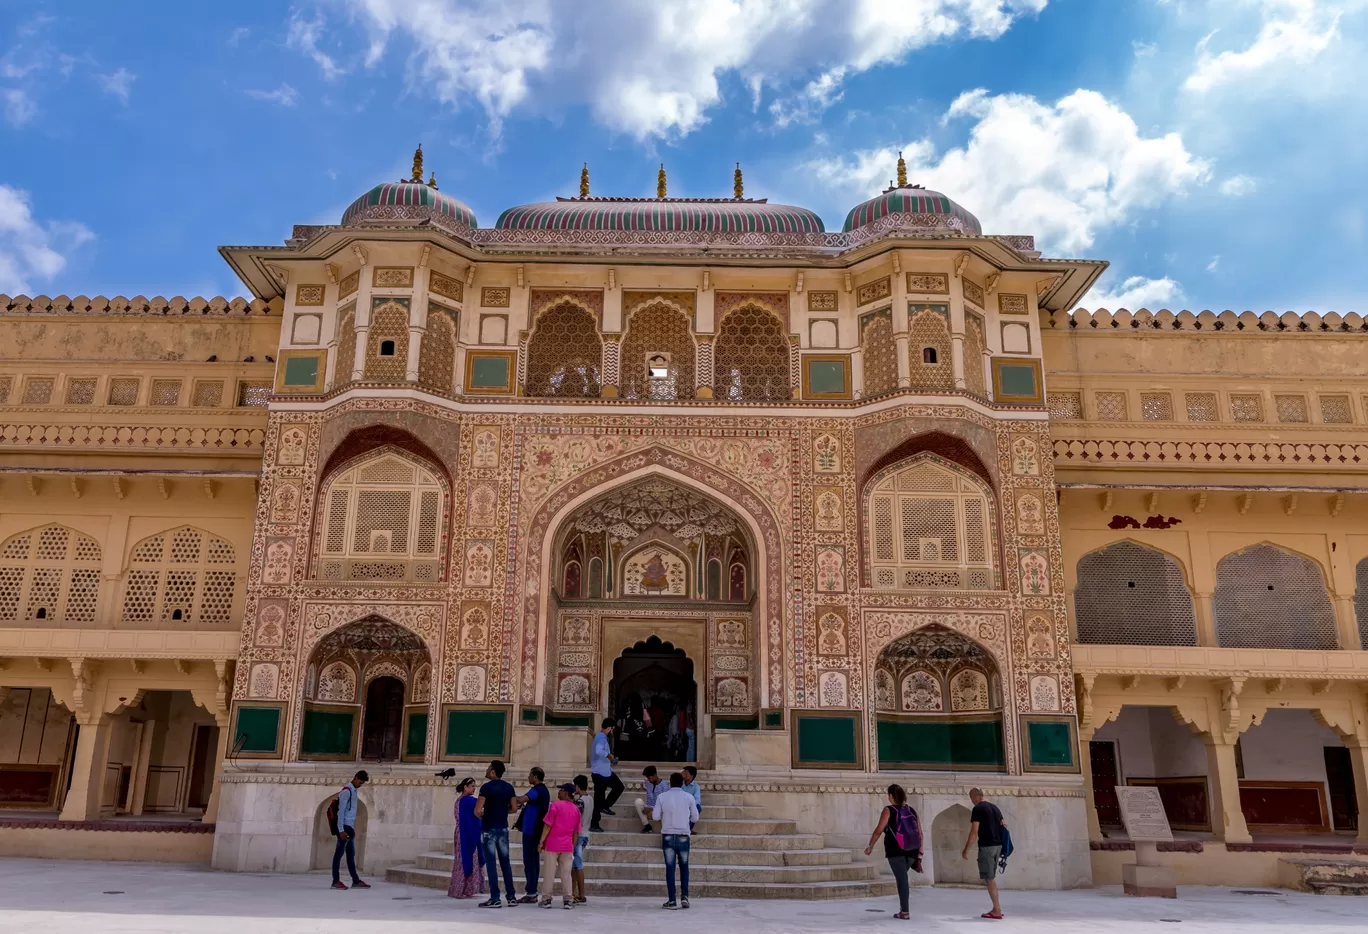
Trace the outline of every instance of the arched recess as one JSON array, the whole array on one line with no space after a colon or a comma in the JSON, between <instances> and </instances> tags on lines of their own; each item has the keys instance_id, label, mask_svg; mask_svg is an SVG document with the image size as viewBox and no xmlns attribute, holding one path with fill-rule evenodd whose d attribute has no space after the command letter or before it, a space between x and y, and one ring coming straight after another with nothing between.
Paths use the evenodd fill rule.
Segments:
<instances>
[{"instance_id":1,"label":"arched recess","mask_svg":"<svg viewBox=\"0 0 1368 934\"><path fill-rule=\"evenodd\" d=\"M532 397L598 398L601 386L602 339L594 312L567 297L538 313L527 343L525 394Z\"/></svg>"},{"instance_id":2,"label":"arched recess","mask_svg":"<svg viewBox=\"0 0 1368 934\"><path fill-rule=\"evenodd\" d=\"M422 760L428 748L429 698L410 700L424 671L430 680L432 659L423 637L383 616L369 615L336 628L319 639L308 655L306 666L319 672L315 683L303 685L297 752L299 759L396 761L402 758ZM391 691L375 691L376 686L393 682L397 687ZM410 731L413 716L424 718Z\"/></svg>"},{"instance_id":3,"label":"arched recess","mask_svg":"<svg viewBox=\"0 0 1368 934\"><path fill-rule=\"evenodd\" d=\"M542 703L556 694L547 688L552 675L541 660L550 658L553 635L548 624L555 619L557 550L566 521L580 506L643 478L652 477L679 484L719 503L741 520L748 542L754 545L752 572L759 584L751 586L750 613L756 622L749 637L750 651L756 654L758 686L749 685L753 706L783 706L784 638L770 639L768 630L783 632L783 550L780 524L764 504L761 493L690 456L667 448L651 447L602 464L581 473L546 497L528 517L517 572L520 579L536 578L540 586L528 589L523 601L520 695L523 703ZM605 593L612 592L613 582L605 581Z\"/></svg>"},{"instance_id":4,"label":"arched recess","mask_svg":"<svg viewBox=\"0 0 1368 934\"><path fill-rule=\"evenodd\" d=\"M890 464L871 476L864 487L862 499L866 586L887 590L928 589L973 590L1002 589L997 547L996 501L991 488L977 475L936 454L924 451Z\"/></svg>"},{"instance_id":5,"label":"arched recess","mask_svg":"<svg viewBox=\"0 0 1368 934\"><path fill-rule=\"evenodd\" d=\"M1074 595L1078 642L1088 644L1170 645L1197 645L1197 637L1193 601L1182 565L1174 556L1127 539L1097 549L1081 557L1078 563L1078 583Z\"/></svg>"},{"instance_id":6,"label":"arched recess","mask_svg":"<svg viewBox=\"0 0 1368 934\"><path fill-rule=\"evenodd\" d=\"M908 345L910 384L914 389L931 390L953 390L954 383L948 306L942 305L918 306L908 315Z\"/></svg>"},{"instance_id":7,"label":"arched recess","mask_svg":"<svg viewBox=\"0 0 1368 934\"><path fill-rule=\"evenodd\" d=\"M408 355L409 313L409 303L407 299L378 299L374 300L368 332L364 369L364 379L374 381L402 382L406 379Z\"/></svg>"},{"instance_id":8,"label":"arched recess","mask_svg":"<svg viewBox=\"0 0 1368 934\"><path fill-rule=\"evenodd\" d=\"M355 362L356 336L353 305L342 312L338 320L333 368L333 376L330 388L337 388L351 381Z\"/></svg>"},{"instance_id":9,"label":"arched recess","mask_svg":"<svg viewBox=\"0 0 1368 934\"><path fill-rule=\"evenodd\" d=\"M420 343L419 374L419 384L447 394L452 390L459 317L458 313L435 304L429 304L426 327Z\"/></svg>"},{"instance_id":10,"label":"arched recess","mask_svg":"<svg viewBox=\"0 0 1368 934\"><path fill-rule=\"evenodd\" d=\"M790 361L791 345L784 322L774 313L757 302L743 302L725 314L719 324L714 344L715 398L722 401L743 402L779 402L793 399L793 389Z\"/></svg>"},{"instance_id":11,"label":"arched recess","mask_svg":"<svg viewBox=\"0 0 1368 934\"><path fill-rule=\"evenodd\" d=\"M653 635L625 649L613 659L608 689L608 712L619 724L617 756L628 761L655 762L691 762L696 760L696 727L680 724L696 724L700 696L697 666L684 649ZM695 730L692 745L687 732Z\"/></svg>"},{"instance_id":12,"label":"arched recess","mask_svg":"<svg viewBox=\"0 0 1368 934\"><path fill-rule=\"evenodd\" d=\"M94 538L62 525L51 524L25 530L0 543L0 623L30 623L36 625L89 625L94 623L101 575L102 549Z\"/></svg>"},{"instance_id":13,"label":"arched recess","mask_svg":"<svg viewBox=\"0 0 1368 934\"><path fill-rule=\"evenodd\" d=\"M312 578L324 580L373 580L433 583L445 578L450 500L447 476L431 462L387 444L347 461L325 476L317 501L311 570Z\"/></svg>"},{"instance_id":14,"label":"arched recess","mask_svg":"<svg viewBox=\"0 0 1368 934\"><path fill-rule=\"evenodd\" d=\"M231 626L237 617L240 573L237 551L230 542L204 530L186 525L149 536L136 543L130 551L125 576L121 620L132 628L145 627L186 628Z\"/></svg>"},{"instance_id":15,"label":"arched recess","mask_svg":"<svg viewBox=\"0 0 1368 934\"><path fill-rule=\"evenodd\" d=\"M1217 564L1213 608L1218 646L1241 648L1334 649L1338 647L1337 627L1323 569L1312 558L1266 543L1260 543L1226 555Z\"/></svg>"},{"instance_id":16,"label":"arched recess","mask_svg":"<svg viewBox=\"0 0 1368 934\"><path fill-rule=\"evenodd\" d=\"M898 384L898 373L896 343L893 334L891 312L888 308L863 314L860 318L860 340L862 353L863 397L867 398L894 391Z\"/></svg>"},{"instance_id":17,"label":"arched recess","mask_svg":"<svg viewBox=\"0 0 1368 934\"><path fill-rule=\"evenodd\" d=\"M1356 566L1355 587L1355 607L1357 624L1360 640L1360 646L1350 648L1359 648L1368 649L1368 558L1364 558Z\"/></svg>"},{"instance_id":18,"label":"arched recess","mask_svg":"<svg viewBox=\"0 0 1368 934\"><path fill-rule=\"evenodd\" d=\"M620 350L621 398L659 400L692 399L694 395L696 345L689 311L664 297L656 297L637 306L630 314Z\"/></svg>"},{"instance_id":19,"label":"arched recess","mask_svg":"<svg viewBox=\"0 0 1368 934\"><path fill-rule=\"evenodd\" d=\"M933 623L908 632L881 648L875 661L874 680L876 687L875 738L880 770L928 769L1002 772L1008 767L1000 667L988 647L953 629ZM895 710L878 710L877 694L880 681L892 687Z\"/></svg>"}]
</instances>

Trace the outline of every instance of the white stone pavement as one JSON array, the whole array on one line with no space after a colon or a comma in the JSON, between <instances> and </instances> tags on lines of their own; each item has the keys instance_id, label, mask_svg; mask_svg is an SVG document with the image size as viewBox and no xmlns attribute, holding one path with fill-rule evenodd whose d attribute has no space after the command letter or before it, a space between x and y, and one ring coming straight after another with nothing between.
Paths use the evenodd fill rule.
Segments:
<instances>
[{"instance_id":1,"label":"white stone pavement","mask_svg":"<svg viewBox=\"0 0 1368 934\"><path fill-rule=\"evenodd\" d=\"M1240 894L1229 889L1182 888L1177 901L1127 898L1116 888L1062 892L1005 892L1006 921L979 920L987 905L984 892L957 888L914 888L911 924L892 919L896 899L812 902L700 900L687 912L661 912L660 900L600 898L570 912L526 906L496 912L446 898L442 892L374 881L371 891L329 891L327 875L236 874L149 864L0 859L0 931L30 934L171 934L362 934L426 934L457 931L472 934L631 934L651 928L708 934L836 934L885 931L940 932L983 930L1061 934L1239 932L1246 934L1269 931L1327 934L1363 930L1368 923L1368 898L1316 896L1282 891L1269 895Z\"/></svg>"}]
</instances>

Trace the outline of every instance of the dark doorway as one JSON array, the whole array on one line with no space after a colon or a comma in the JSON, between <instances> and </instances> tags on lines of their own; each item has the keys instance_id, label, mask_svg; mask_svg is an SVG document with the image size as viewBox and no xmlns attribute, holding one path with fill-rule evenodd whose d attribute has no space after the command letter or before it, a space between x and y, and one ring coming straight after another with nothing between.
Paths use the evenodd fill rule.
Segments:
<instances>
[{"instance_id":1,"label":"dark doorway","mask_svg":"<svg viewBox=\"0 0 1368 934\"><path fill-rule=\"evenodd\" d=\"M1115 791L1118 780L1117 760L1115 743L1108 741L1091 741L1089 747L1092 776L1093 796L1100 826L1121 826L1122 822L1119 806L1119 801Z\"/></svg>"},{"instance_id":2,"label":"dark doorway","mask_svg":"<svg viewBox=\"0 0 1368 934\"><path fill-rule=\"evenodd\" d=\"M1358 831L1358 810L1351 757L1348 748L1326 746L1324 752L1331 815L1334 831Z\"/></svg>"},{"instance_id":3,"label":"dark doorway","mask_svg":"<svg viewBox=\"0 0 1368 934\"><path fill-rule=\"evenodd\" d=\"M405 688L403 682L393 677L379 677L370 682L366 691L362 748L362 758L370 760L395 761L399 759Z\"/></svg>"},{"instance_id":4,"label":"dark doorway","mask_svg":"<svg viewBox=\"0 0 1368 934\"><path fill-rule=\"evenodd\" d=\"M697 691L692 662L682 650L654 636L628 649L615 661L609 691L613 717L617 722L616 755L622 760L647 763L690 762L696 760L696 725Z\"/></svg>"},{"instance_id":5,"label":"dark doorway","mask_svg":"<svg viewBox=\"0 0 1368 934\"><path fill-rule=\"evenodd\" d=\"M195 726L187 807L204 809L208 803L215 777L212 772L218 741L218 727L200 724Z\"/></svg>"}]
</instances>

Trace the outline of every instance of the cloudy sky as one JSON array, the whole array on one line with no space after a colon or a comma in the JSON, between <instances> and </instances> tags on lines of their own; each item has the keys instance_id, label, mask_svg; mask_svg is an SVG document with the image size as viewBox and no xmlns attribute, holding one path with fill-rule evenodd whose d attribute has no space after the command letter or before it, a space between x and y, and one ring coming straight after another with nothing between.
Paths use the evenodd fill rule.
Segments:
<instances>
[{"instance_id":1,"label":"cloudy sky","mask_svg":"<svg viewBox=\"0 0 1368 934\"><path fill-rule=\"evenodd\" d=\"M810 207L838 230L849 207L887 185L902 150L914 181L945 192L978 216L989 233L1032 233L1048 255L1106 258L1113 266L1084 306L1368 311L1363 271L1368 225L1368 0L329 0L298 4L249 0L229 4L6 0L0 16L0 290L9 294L237 295L243 291L214 247L281 242L295 223L334 223L351 200L372 185L406 175L413 147L421 141L441 189L468 203L485 226L511 205L575 193L580 165L589 162L595 194L652 196L658 163L666 163L672 196L727 196L734 162L744 165L748 195Z\"/></svg>"}]
</instances>

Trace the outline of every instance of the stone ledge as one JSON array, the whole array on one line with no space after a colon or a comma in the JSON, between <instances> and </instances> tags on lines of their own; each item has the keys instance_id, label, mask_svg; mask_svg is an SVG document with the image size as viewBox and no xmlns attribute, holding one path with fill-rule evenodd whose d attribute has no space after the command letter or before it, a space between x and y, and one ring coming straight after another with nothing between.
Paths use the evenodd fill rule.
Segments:
<instances>
[{"instance_id":1,"label":"stone ledge","mask_svg":"<svg viewBox=\"0 0 1368 934\"><path fill-rule=\"evenodd\" d=\"M1249 843L1229 843L1225 845L1228 852L1261 852L1270 853L1345 854L1368 855L1368 844L1325 844L1260 842L1256 841Z\"/></svg>"},{"instance_id":2,"label":"stone ledge","mask_svg":"<svg viewBox=\"0 0 1368 934\"><path fill-rule=\"evenodd\" d=\"M1156 846L1157 852L1176 852L1199 853L1204 852L1204 844L1200 841L1173 841L1171 842L1158 842ZM1098 841L1093 839L1090 843L1090 849L1094 851L1121 852L1133 851L1136 847L1132 841L1108 840Z\"/></svg>"},{"instance_id":3,"label":"stone ledge","mask_svg":"<svg viewBox=\"0 0 1368 934\"><path fill-rule=\"evenodd\" d=\"M217 826L213 823L155 820L101 820L69 821L47 818L0 817L0 829L100 831L196 834L213 834Z\"/></svg>"}]
</instances>

